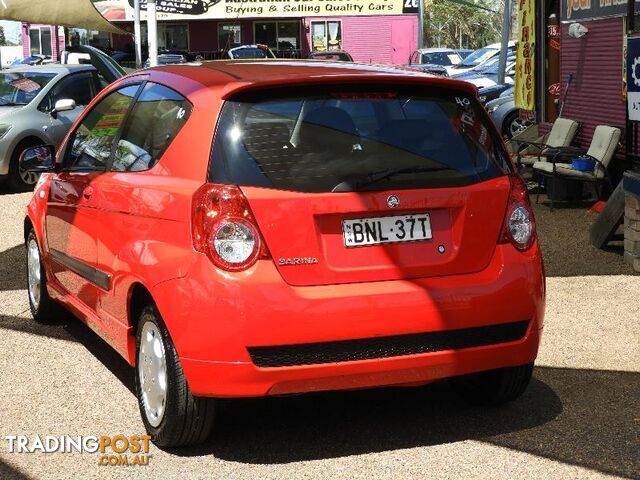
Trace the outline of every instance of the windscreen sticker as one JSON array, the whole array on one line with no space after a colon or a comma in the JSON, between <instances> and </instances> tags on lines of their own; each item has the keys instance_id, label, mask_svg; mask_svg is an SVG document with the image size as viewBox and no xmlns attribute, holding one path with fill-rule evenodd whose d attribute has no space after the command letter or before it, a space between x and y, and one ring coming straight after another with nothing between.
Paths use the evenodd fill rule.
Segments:
<instances>
[{"instance_id":1,"label":"windscreen sticker","mask_svg":"<svg viewBox=\"0 0 640 480\"><path fill-rule=\"evenodd\" d=\"M38 83L30 79L26 78L22 78L9 83L13 86L13 87L17 89L27 93L31 93L40 89L42 87Z\"/></svg>"},{"instance_id":2,"label":"windscreen sticker","mask_svg":"<svg viewBox=\"0 0 640 480\"><path fill-rule=\"evenodd\" d=\"M485 150L490 150L492 147L492 140L488 130L475 110L472 106L469 99L465 97L455 97L455 100L459 107L457 114L453 121L457 128L466 134L470 140Z\"/></svg>"}]
</instances>

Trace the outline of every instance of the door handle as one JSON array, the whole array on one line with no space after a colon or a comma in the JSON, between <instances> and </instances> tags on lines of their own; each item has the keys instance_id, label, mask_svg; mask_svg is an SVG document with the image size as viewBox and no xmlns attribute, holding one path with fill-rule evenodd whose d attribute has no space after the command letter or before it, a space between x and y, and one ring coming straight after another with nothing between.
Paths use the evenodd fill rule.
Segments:
<instances>
[{"instance_id":1,"label":"door handle","mask_svg":"<svg viewBox=\"0 0 640 480\"><path fill-rule=\"evenodd\" d=\"M84 189L82 194L85 199L90 199L94 193L94 189L90 186L89 186Z\"/></svg>"}]
</instances>

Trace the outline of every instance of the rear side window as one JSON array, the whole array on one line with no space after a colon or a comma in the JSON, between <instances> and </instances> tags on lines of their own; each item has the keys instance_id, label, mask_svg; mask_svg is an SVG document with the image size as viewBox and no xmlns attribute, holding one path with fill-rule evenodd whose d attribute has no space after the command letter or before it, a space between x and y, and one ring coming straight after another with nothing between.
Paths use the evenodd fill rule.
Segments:
<instances>
[{"instance_id":1,"label":"rear side window","mask_svg":"<svg viewBox=\"0 0 640 480\"><path fill-rule=\"evenodd\" d=\"M329 192L462 186L504 175L510 168L504 151L489 125L490 120L475 99L467 93L444 90L428 92L411 88L370 87L348 89L337 87L323 87L291 93L267 91L234 98L225 103L218 125L210 170L210 181L306 192Z\"/></svg>"},{"instance_id":2,"label":"rear side window","mask_svg":"<svg viewBox=\"0 0 640 480\"><path fill-rule=\"evenodd\" d=\"M191 113L191 104L182 96L169 88L153 83L147 83L137 100L126 122L116 148L114 158L111 169L115 171L141 171L151 169L162 156L178 133L187 121Z\"/></svg>"}]
</instances>

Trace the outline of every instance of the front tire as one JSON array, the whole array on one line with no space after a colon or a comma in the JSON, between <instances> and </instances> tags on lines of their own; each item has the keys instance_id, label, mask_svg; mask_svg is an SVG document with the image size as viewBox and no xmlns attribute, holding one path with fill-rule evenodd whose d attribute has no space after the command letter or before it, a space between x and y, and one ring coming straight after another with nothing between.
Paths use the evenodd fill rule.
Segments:
<instances>
[{"instance_id":1,"label":"front tire","mask_svg":"<svg viewBox=\"0 0 640 480\"><path fill-rule=\"evenodd\" d=\"M207 439L212 429L214 416L214 399L195 397L191 394L174 346L155 306L149 305L143 309L138 324L136 339L136 393L142 418L147 432L158 447L179 447L201 443Z\"/></svg>"},{"instance_id":2,"label":"front tire","mask_svg":"<svg viewBox=\"0 0 640 480\"><path fill-rule=\"evenodd\" d=\"M531 380L534 364L532 363L516 367L509 367L466 375L452 378L451 383L455 391L467 402L478 405L500 405L515 400L523 394Z\"/></svg>"},{"instance_id":3,"label":"front tire","mask_svg":"<svg viewBox=\"0 0 640 480\"><path fill-rule=\"evenodd\" d=\"M35 321L39 323L51 323L63 310L49 297L47 289L47 279L42 259L42 254L33 228L29 233L26 240L27 260L26 264L27 274L27 288L29 304L31 313Z\"/></svg>"},{"instance_id":4,"label":"front tire","mask_svg":"<svg viewBox=\"0 0 640 480\"><path fill-rule=\"evenodd\" d=\"M41 145L44 142L38 142L34 140L26 140L18 144L13 153L10 160L8 175L6 182L10 189L14 192L25 192L32 191L40 176L38 173L24 171L20 168L19 159L23 151L29 148Z\"/></svg>"},{"instance_id":5,"label":"front tire","mask_svg":"<svg viewBox=\"0 0 640 480\"><path fill-rule=\"evenodd\" d=\"M505 119L503 123L502 132L506 138L511 139L515 136L521 132L526 128L532 124L529 121L520 119L520 110L516 110L508 115Z\"/></svg>"}]
</instances>

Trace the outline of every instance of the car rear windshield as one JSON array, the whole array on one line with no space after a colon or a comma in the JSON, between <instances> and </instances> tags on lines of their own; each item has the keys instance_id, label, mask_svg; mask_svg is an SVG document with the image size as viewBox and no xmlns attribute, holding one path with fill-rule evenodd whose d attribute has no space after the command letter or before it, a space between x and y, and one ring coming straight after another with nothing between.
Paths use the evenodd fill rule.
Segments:
<instances>
[{"instance_id":1,"label":"car rear windshield","mask_svg":"<svg viewBox=\"0 0 640 480\"><path fill-rule=\"evenodd\" d=\"M490 121L482 108L469 93L438 89L359 86L331 86L315 88L261 91L234 97L225 103L218 123L208 181L307 192L330 192L463 186L504 175L510 169L505 152L489 125Z\"/></svg>"}]
</instances>

